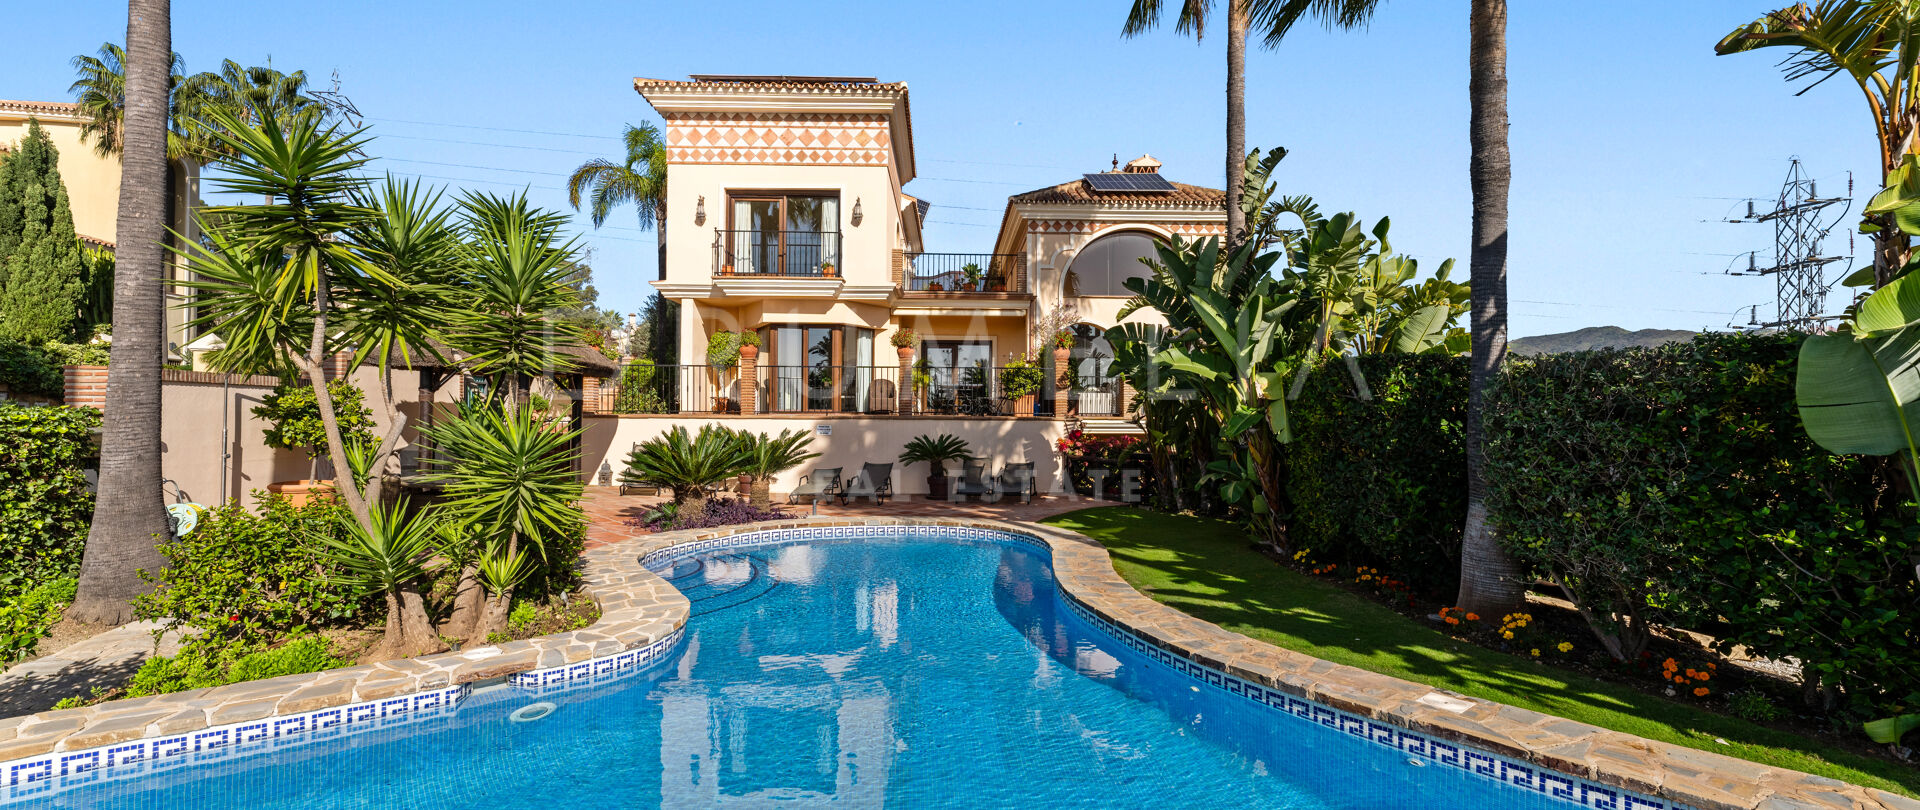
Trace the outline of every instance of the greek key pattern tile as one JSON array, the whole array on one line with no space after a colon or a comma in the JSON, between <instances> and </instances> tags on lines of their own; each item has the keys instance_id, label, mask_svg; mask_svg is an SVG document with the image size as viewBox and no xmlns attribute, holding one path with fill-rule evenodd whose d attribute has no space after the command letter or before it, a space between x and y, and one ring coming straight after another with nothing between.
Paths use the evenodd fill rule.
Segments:
<instances>
[{"instance_id":1,"label":"greek key pattern tile","mask_svg":"<svg viewBox=\"0 0 1920 810\"><path fill-rule=\"evenodd\" d=\"M185 767L198 767L335 738L416 723L453 714L468 692L467 684L442 689L329 708L300 714L272 716L252 721L207 728L181 734L138 739L87 750L59 752L5 763L0 779L0 803L12 803L46 796L87 785L142 777Z\"/></svg>"},{"instance_id":2,"label":"greek key pattern tile","mask_svg":"<svg viewBox=\"0 0 1920 810\"><path fill-rule=\"evenodd\" d=\"M1570 805L1597 810L1686 810L1683 806L1595 783L1347 713L1244 680L1203 665L1151 643L1130 630L1109 622L1063 592L1063 599L1075 615L1122 646L1180 674L1250 702L1431 763L1446 766L1514 788L1529 791Z\"/></svg>"},{"instance_id":3,"label":"greek key pattern tile","mask_svg":"<svg viewBox=\"0 0 1920 810\"><path fill-rule=\"evenodd\" d=\"M555 667L512 674L509 681L511 685L541 695L591 685L595 686L611 682L640 672L671 657L684 635L684 628L679 628L666 638L645 647Z\"/></svg>"}]
</instances>

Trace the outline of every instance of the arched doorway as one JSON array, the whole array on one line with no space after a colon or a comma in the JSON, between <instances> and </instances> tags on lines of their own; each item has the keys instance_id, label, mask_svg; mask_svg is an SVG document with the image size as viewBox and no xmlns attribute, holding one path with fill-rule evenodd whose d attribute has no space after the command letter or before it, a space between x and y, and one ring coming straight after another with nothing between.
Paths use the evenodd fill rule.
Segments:
<instances>
[{"instance_id":1,"label":"arched doorway","mask_svg":"<svg viewBox=\"0 0 1920 810\"><path fill-rule=\"evenodd\" d=\"M1104 328L1082 322L1067 328L1073 338L1068 357L1068 411L1084 416L1119 416L1119 385L1112 368L1114 355L1112 348L1104 336ZM1042 358L1045 375L1041 400L1045 407L1051 407L1063 376L1055 367L1054 352L1046 351Z\"/></svg>"}]
</instances>

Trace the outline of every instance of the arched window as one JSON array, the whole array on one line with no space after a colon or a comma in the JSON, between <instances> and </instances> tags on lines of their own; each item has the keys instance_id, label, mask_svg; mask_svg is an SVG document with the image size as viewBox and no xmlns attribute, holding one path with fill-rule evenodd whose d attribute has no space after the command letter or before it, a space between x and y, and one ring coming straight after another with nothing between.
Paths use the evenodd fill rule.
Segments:
<instances>
[{"instance_id":1,"label":"arched window","mask_svg":"<svg viewBox=\"0 0 1920 810\"><path fill-rule=\"evenodd\" d=\"M1100 237L1089 244L1076 255L1069 267L1064 280L1063 295L1067 297L1084 296L1129 296L1133 293L1123 285L1124 279L1151 276L1152 270L1140 259L1156 257L1157 240L1149 234L1136 231L1124 231Z\"/></svg>"}]
</instances>

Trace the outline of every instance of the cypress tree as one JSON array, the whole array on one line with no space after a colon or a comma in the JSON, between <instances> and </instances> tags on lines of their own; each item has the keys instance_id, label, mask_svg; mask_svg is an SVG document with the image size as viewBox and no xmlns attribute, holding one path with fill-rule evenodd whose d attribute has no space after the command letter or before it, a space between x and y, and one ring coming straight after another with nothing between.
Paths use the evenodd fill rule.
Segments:
<instances>
[{"instance_id":1,"label":"cypress tree","mask_svg":"<svg viewBox=\"0 0 1920 810\"><path fill-rule=\"evenodd\" d=\"M84 291L82 282L85 264L73 221L68 195L58 171L58 152L36 119L30 120L28 134L0 166L0 337L36 344L68 337Z\"/></svg>"}]
</instances>

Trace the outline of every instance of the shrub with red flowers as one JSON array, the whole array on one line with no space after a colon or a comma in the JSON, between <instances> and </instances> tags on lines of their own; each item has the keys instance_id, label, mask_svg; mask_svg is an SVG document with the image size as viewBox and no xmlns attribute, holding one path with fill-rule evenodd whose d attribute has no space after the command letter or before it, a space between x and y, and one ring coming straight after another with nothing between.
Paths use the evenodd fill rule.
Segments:
<instances>
[{"instance_id":1,"label":"shrub with red flowers","mask_svg":"<svg viewBox=\"0 0 1920 810\"><path fill-rule=\"evenodd\" d=\"M1136 493L1143 498L1149 497L1155 479L1151 457L1142 438L1137 436L1091 436L1075 429L1056 442L1056 448L1065 460L1069 478L1078 494L1089 496L1096 494L1092 471L1104 470L1098 493L1105 499L1116 500L1121 497L1125 479L1123 470L1136 470Z\"/></svg>"}]
</instances>

